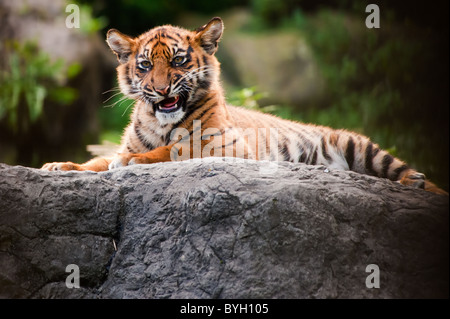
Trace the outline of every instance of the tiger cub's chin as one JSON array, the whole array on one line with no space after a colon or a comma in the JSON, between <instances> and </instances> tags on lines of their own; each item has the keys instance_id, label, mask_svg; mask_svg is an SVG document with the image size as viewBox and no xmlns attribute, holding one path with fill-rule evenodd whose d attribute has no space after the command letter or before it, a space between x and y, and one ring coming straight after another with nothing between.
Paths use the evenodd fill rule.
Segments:
<instances>
[{"instance_id":1,"label":"tiger cub's chin","mask_svg":"<svg viewBox=\"0 0 450 319\"><path fill-rule=\"evenodd\" d=\"M162 126L169 124L175 124L179 122L184 118L185 112L182 107L181 107L176 110L172 112L162 112L158 110L155 111L155 116L161 125Z\"/></svg>"}]
</instances>

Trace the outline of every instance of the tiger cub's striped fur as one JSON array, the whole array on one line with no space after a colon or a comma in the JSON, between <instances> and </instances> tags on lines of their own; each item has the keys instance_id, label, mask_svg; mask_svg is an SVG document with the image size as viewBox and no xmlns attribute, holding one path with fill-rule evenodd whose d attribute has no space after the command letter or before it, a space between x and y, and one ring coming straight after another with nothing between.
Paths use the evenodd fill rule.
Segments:
<instances>
[{"instance_id":1,"label":"tiger cub's striped fur","mask_svg":"<svg viewBox=\"0 0 450 319\"><path fill-rule=\"evenodd\" d=\"M55 170L85 170L102 171L126 165L169 161L181 152L179 144L180 138L173 140L171 134L175 129L187 132L182 139L194 146L196 134L199 139L200 152L196 152L194 147L190 148L189 158L211 156L209 149L213 147L217 151L214 155L225 156L231 148L231 155L260 160L270 160L279 159L287 161L326 165L331 168L349 170L385 178L439 193L445 193L420 174L370 141L367 137L344 130L335 130L326 127L303 124L278 118L274 116L231 106L227 106L219 79L220 67L215 55L223 30L223 24L221 18L213 18L209 23L194 31L167 25L152 29L136 38L131 38L112 28L107 34L107 42L121 64L117 68L120 87L123 93L136 101L130 124L125 130L119 154L112 158L96 158L84 164L64 163L51 163L44 165L42 169ZM267 128L276 128L278 133L274 142ZM257 133L243 136L244 130L254 129ZM201 127L195 128L195 121L200 121ZM226 141L225 135L232 136L232 140Z\"/></svg>"}]
</instances>

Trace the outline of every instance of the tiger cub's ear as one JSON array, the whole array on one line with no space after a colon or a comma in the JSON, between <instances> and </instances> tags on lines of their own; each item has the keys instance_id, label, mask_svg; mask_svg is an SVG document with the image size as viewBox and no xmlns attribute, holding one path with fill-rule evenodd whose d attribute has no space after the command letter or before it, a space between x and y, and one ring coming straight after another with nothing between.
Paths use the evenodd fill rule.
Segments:
<instances>
[{"instance_id":1,"label":"tiger cub's ear","mask_svg":"<svg viewBox=\"0 0 450 319\"><path fill-rule=\"evenodd\" d=\"M223 32L224 26L221 18L217 17L211 19L207 24L201 27L196 30L197 33L195 37L196 41L198 41L200 45L208 54L212 55L216 52L218 44Z\"/></svg>"},{"instance_id":2,"label":"tiger cub's ear","mask_svg":"<svg viewBox=\"0 0 450 319\"><path fill-rule=\"evenodd\" d=\"M132 38L122 33L115 29L110 29L107 33L107 37L106 41L111 49L116 54L118 59L120 63L124 63L128 62L129 57L132 52L134 41Z\"/></svg>"}]
</instances>

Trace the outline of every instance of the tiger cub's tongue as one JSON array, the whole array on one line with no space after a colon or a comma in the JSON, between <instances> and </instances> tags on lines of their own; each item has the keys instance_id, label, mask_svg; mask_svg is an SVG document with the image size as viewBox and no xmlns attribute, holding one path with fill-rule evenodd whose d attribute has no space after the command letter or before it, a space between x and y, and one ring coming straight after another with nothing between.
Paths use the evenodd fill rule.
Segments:
<instances>
[{"instance_id":1,"label":"tiger cub's tongue","mask_svg":"<svg viewBox=\"0 0 450 319\"><path fill-rule=\"evenodd\" d=\"M171 97L164 100L160 103L164 108L170 108L176 105L179 99L179 96L175 96L177 97Z\"/></svg>"}]
</instances>

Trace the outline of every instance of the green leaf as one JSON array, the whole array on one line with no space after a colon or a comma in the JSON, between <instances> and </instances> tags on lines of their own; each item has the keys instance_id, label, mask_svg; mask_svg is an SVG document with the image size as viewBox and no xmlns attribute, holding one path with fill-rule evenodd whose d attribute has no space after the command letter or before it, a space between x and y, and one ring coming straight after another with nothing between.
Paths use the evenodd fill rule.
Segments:
<instances>
[{"instance_id":1,"label":"green leaf","mask_svg":"<svg viewBox=\"0 0 450 319\"><path fill-rule=\"evenodd\" d=\"M78 96L78 90L69 87L61 86L68 78L76 76L81 70L81 65L76 62L64 69L65 61L62 59L52 61L47 53L39 50L38 45L34 42L30 42L20 43L16 41L5 42L10 48L11 52L9 56L9 66L0 72L0 104L1 108L0 113L1 118L5 118L9 127L15 132L19 127L19 121L22 126L23 132L27 130L27 124L35 122L40 118L43 112L46 98L50 96L60 105L65 105L74 101ZM28 112L18 112L22 106L28 110Z\"/></svg>"},{"instance_id":2,"label":"green leaf","mask_svg":"<svg viewBox=\"0 0 450 319\"><path fill-rule=\"evenodd\" d=\"M58 103L63 105L67 105L71 103L78 98L78 90L70 87L61 87L57 88L53 88L49 93L49 98L54 101Z\"/></svg>"},{"instance_id":3,"label":"green leaf","mask_svg":"<svg viewBox=\"0 0 450 319\"><path fill-rule=\"evenodd\" d=\"M82 68L81 64L77 63L72 63L72 64L68 66L67 71L67 77L70 79L75 77L80 73Z\"/></svg>"},{"instance_id":4,"label":"green leaf","mask_svg":"<svg viewBox=\"0 0 450 319\"><path fill-rule=\"evenodd\" d=\"M36 121L38 119L42 112L43 107L43 103L47 93L45 88L42 86L36 86L34 92L31 92L26 94L30 120L32 123Z\"/></svg>"}]
</instances>

